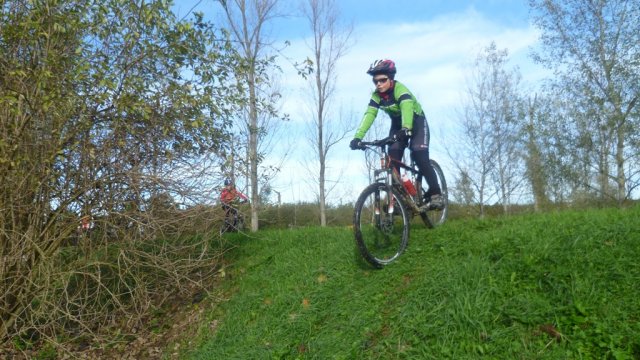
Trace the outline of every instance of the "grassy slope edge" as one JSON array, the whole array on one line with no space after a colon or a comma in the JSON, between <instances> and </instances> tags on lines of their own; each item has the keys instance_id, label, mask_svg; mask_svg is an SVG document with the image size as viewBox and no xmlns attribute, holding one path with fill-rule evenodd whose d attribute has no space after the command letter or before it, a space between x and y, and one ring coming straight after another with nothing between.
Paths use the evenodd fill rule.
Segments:
<instances>
[{"instance_id":1,"label":"grassy slope edge","mask_svg":"<svg viewBox=\"0 0 640 360\"><path fill-rule=\"evenodd\" d=\"M312 228L261 232L253 237L236 236L230 239L239 246L230 254L230 266L225 269L224 300L211 309L192 350L183 357L193 359L263 359L270 358L341 359L440 358L473 359L480 357L530 359L589 358L640 359L640 292L637 283L640 278L640 206L632 208L561 212L483 220L452 221L435 231L413 226L408 251L395 263L381 270L370 270L356 258L351 230L347 228Z\"/></svg>"}]
</instances>

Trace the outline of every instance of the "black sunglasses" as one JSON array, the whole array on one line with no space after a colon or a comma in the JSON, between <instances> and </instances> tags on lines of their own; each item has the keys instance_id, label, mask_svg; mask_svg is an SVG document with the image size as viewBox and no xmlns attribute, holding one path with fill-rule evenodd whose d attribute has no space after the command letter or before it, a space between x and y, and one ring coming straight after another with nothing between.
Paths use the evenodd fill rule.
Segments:
<instances>
[{"instance_id":1,"label":"black sunglasses","mask_svg":"<svg viewBox=\"0 0 640 360\"><path fill-rule=\"evenodd\" d=\"M373 81L374 85L377 85L378 83L383 84L385 83L390 79L387 77L383 78L375 79L374 77Z\"/></svg>"}]
</instances>

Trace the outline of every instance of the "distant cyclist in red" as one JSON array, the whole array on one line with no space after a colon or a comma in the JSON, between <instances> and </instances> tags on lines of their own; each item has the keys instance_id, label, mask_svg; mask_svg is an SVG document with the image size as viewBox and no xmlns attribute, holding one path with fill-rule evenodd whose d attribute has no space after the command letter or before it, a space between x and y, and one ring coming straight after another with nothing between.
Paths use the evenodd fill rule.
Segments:
<instances>
[{"instance_id":1,"label":"distant cyclist in red","mask_svg":"<svg viewBox=\"0 0 640 360\"><path fill-rule=\"evenodd\" d=\"M227 227L231 227L235 226L235 217L238 211L233 205L233 204L237 202L244 203L248 202L248 197L241 192L236 189L234 184L232 180L227 178L224 182L224 187L220 195L220 200L222 204L223 209L225 212L225 223Z\"/></svg>"}]
</instances>

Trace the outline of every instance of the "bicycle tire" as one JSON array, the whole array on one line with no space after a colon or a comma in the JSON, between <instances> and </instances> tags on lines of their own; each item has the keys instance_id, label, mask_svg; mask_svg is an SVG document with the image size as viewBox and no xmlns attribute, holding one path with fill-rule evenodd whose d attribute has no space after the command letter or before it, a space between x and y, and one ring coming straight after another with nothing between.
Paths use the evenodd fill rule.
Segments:
<instances>
[{"instance_id":1,"label":"bicycle tire","mask_svg":"<svg viewBox=\"0 0 640 360\"><path fill-rule=\"evenodd\" d=\"M446 221L448 214L448 190L445 177L441 167L435 160L431 159L430 160L431 165L436 173L438 182L440 186L443 203L443 207L440 209L430 209L425 212L421 212L420 215L424 223L430 228L434 228L441 225ZM424 205L425 203L424 195L427 193L428 185L425 178L420 174L417 178L417 183L421 185L417 186L418 192L416 198L420 201L420 205Z\"/></svg>"},{"instance_id":2,"label":"bicycle tire","mask_svg":"<svg viewBox=\"0 0 640 360\"><path fill-rule=\"evenodd\" d=\"M238 209L232 209L231 217L225 217L225 218L219 232L221 236L225 233L230 232L242 232L244 229L244 215L240 213Z\"/></svg>"},{"instance_id":3,"label":"bicycle tire","mask_svg":"<svg viewBox=\"0 0 640 360\"><path fill-rule=\"evenodd\" d=\"M408 244L410 228L410 216L404 202L403 198L394 194L392 202L388 194L388 187L382 183L375 183L366 187L360 195L355 205L353 222L356 244L361 256L375 268L381 268L396 260L404 251ZM389 212L390 202L392 210Z\"/></svg>"},{"instance_id":4,"label":"bicycle tire","mask_svg":"<svg viewBox=\"0 0 640 360\"><path fill-rule=\"evenodd\" d=\"M240 232L244 231L244 215L238 212L236 216L235 222L235 226L236 231Z\"/></svg>"},{"instance_id":5,"label":"bicycle tire","mask_svg":"<svg viewBox=\"0 0 640 360\"><path fill-rule=\"evenodd\" d=\"M219 230L219 235L221 236L225 234L225 233L229 231L229 226L225 219Z\"/></svg>"}]
</instances>

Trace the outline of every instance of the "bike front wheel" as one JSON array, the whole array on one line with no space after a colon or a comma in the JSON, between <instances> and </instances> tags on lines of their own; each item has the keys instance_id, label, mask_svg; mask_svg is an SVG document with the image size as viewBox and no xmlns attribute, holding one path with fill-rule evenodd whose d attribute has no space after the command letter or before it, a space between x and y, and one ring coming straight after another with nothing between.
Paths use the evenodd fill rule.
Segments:
<instances>
[{"instance_id":1,"label":"bike front wheel","mask_svg":"<svg viewBox=\"0 0 640 360\"><path fill-rule=\"evenodd\" d=\"M355 205L353 222L356 244L361 256L369 263L377 268L381 268L395 260L402 254L408 245L410 217L402 198L395 195L390 195L388 187L382 183L375 183L368 186L360 195Z\"/></svg>"}]
</instances>

